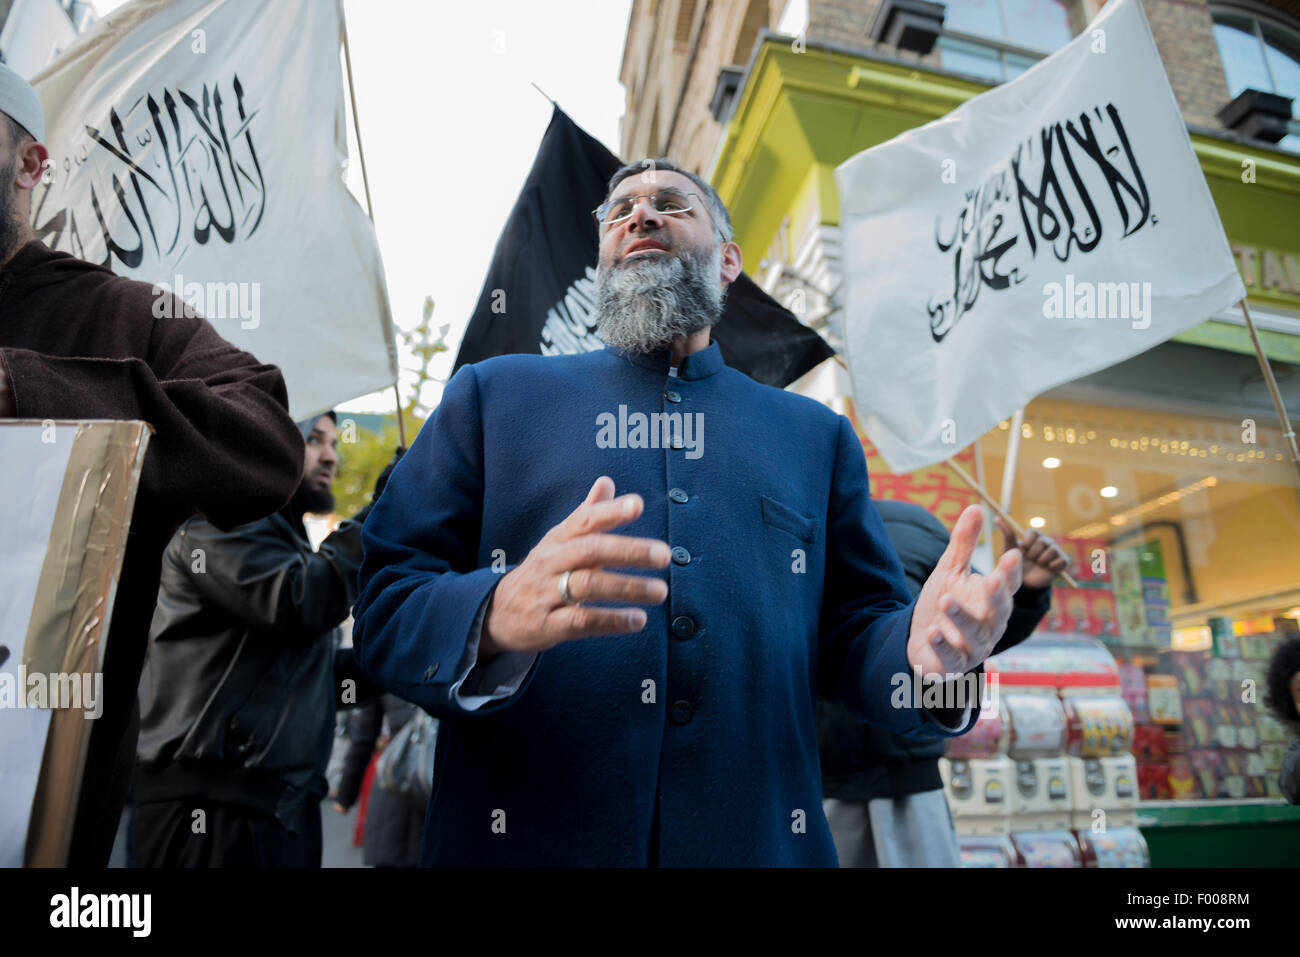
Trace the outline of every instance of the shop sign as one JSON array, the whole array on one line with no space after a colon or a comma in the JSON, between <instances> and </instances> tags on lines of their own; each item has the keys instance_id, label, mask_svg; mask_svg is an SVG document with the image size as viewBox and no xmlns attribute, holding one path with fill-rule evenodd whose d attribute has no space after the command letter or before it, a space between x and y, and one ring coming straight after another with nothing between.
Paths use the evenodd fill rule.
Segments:
<instances>
[{"instance_id":1,"label":"shop sign","mask_svg":"<svg viewBox=\"0 0 1300 957\"><path fill-rule=\"evenodd\" d=\"M1286 294L1300 296L1300 266L1294 253L1238 243L1231 243L1232 254L1237 258L1239 271L1248 289L1263 292L1278 292Z\"/></svg>"}]
</instances>

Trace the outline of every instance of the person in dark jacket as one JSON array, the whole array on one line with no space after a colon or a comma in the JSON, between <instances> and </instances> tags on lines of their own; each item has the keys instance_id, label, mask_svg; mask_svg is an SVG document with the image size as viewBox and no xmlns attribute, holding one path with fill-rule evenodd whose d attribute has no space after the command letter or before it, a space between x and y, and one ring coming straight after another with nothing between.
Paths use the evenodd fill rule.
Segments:
<instances>
[{"instance_id":1,"label":"person in dark jacket","mask_svg":"<svg viewBox=\"0 0 1300 957\"><path fill-rule=\"evenodd\" d=\"M937 764L944 751L943 741L909 738L853 720L841 705L820 701L818 727L825 810L842 867L899 866L958 866L955 835ZM910 592L917 594L949 544L948 530L932 513L918 504L878 499L876 503L888 537L902 563ZM1019 544L1022 551L1022 586L1013 594L1013 609L1004 633L993 650L994 655L1026 639L1050 609L1050 582L1069 564L1063 553L1047 538L1030 529ZM1016 546L1014 532L998 519L1009 549Z\"/></svg>"},{"instance_id":2,"label":"person in dark jacket","mask_svg":"<svg viewBox=\"0 0 1300 957\"><path fill-rule=\"evenodd\" d=\"M198 517L186 522L167 548L141 695L142 712L133 837L138 866L320 866L321 854L320 801L326 791L324 772L329 757L343 655L336 654L338 628L355 600L361 552L360 524L346 520L313 552L302 515L332 511L337 435L332 412L306 424L306 462L299 490L283 510L265 519L225 533Z\"/></svg>"},{"instance_id":3,"label":"person in dark jacket","mask_svg":"<svg viewBox=\"0 0 1300 957\"><path fill-rule=\"evenodd\" d=\"M364 828L364 865L376 867L415 867L418 863L426 804L386 790L375 780L368 800ZM383 725L387 723L389 741L417 714L418 707L391 694L384 694L370 700L351 714L348 724L349 747L346 755L336 797L335 810L345 814L358 801L363 781Z\"/></svg>"},{"instance_id":4,"label":"person in dark jacket","mask_svg":"<svg viewBox=\"0 0 1300 957\"><path fill-rule=\"evenodd\" d=\"M1292 735L1300 734L1300 637L1289 637L1279 644L1271 657L1267 674L1267 704ZM1279 786L1286 800L1292 804L1300 804L1300 737L1293 737L1285 753L1279 777Z\"/></svg>"},{"instance_id":5,"label":"person in dark jacket","mask_svg":"<svg viewBox=\"0 0 1300 957\"><path fill-rule=\"evenodd\" d=\"M187 317L183 302L163 303L152 286L113 275L108 269L47 248L32 232L30 192L40 180L49 153L42 144L43 118L35 91L12 70L0 63L0 325L0 418L51 420L143 420L152 427L104 650L102 714L94 723L81 785L68 864L103 868L108 862L130 782L138 725L136 695L158 589L161 555L180 523L197 511L217 528L230 529L273 513L290 499L302 473L303 443L287 411L287 393L280 371L227 343L204 319Z\"/></svg>"}]
</instances>

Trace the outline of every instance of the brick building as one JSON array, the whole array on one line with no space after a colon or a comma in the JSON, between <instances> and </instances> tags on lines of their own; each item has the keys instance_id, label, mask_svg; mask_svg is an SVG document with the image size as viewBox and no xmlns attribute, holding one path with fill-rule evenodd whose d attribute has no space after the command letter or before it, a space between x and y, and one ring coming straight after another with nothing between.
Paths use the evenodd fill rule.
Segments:
<instances>
[{"instance_id":1,"label":"brick building","mask_svg":"<svg viewBox=\"0 0 1300 957\"><path fill-rule=\"evenodd\" d=\"M750 60L761 31L784 32L811 46L856 51L960 75L989 80L1010 78L1078 33L1101 6L1094 0L1005 3L1000 10L996 0L949 3L935 43L926 54L888 41L884 24L890 10L918 5L878 0L634 0L620 78L628 97L621 142L623 155L670 155L699 172L706 171L722 129L719 117ZM1300 0L1215 5L1202 0L1144 0L1144 10L1187 123L1219 130L1230 129L1217 115L1240 90L1231 90L1222 55L1241 56L1239 85L1261 77L1244 42L1258 27L1283 60L1288 54L1292 64L1287 75L1271 77L1271 91L1300 100ZM1015 16L1033 14L1033 25L1017 27Z\"/></svg>"}]
</instances>

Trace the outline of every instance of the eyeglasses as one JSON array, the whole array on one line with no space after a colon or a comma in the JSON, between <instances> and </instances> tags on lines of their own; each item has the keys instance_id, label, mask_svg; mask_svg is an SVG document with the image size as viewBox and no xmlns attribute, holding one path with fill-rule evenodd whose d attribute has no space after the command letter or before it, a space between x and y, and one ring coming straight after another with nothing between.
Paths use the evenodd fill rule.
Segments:
<instances>
[{"instance_id":1,"label":"eyeglasses","mask_svg":"<svg viewBox=\"0 0 1300 957\"><path fill-rule=\"evenodd\" d=\"M653 194L624 196L604 203L591 212L598 225L603 228L615 225L631 217L638 202L643 199L649 200L653 210L660 215L679 215L691 212L697 204L705 210L712 223L712 217L707 210L707 206L696 193L669 188L661 190Z\"/></svg>"}]
</instances>

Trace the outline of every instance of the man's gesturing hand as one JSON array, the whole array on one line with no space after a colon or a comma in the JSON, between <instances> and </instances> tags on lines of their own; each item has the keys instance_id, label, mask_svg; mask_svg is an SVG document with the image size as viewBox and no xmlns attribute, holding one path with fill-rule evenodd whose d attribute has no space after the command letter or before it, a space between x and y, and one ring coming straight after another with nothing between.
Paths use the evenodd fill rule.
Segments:
<instances>
[{"instance_id":1,"label":"man's gesturing hand","mask_svg":"<svg viewBox=\"0 0 1300 957\"><path fill-rule=\"evenodd\" d=\"M660 578L603 572L606 566L660 569L668 565L671 550L663 541L605 533L637 519L645 508L642 498L634 493L614 498L614 483L607 475L598 478L583 503L544 536L522 563L505 575L495 588L480 642L480 658L506 651L538 652L567 640L602 635L635 633L646 625L646 612L638 607L606 608L564 603L559 587L562 575L569 571L568 590L573 602L624 601L640 604L660 604L667 596L667 584Z\"/></svg>"},{"instance_id":2,"label":"man's gesturing hand","mask_svg":"<svg viewBox=\"0 0 1300 957\"><path fill-rule=\"evenodd\" d=\"M983 526L981 507L972 505L965 509L956 523L948 547L923 587L915 604L908 645L908 660L911 667L920 667L924 675L959 675L983 662L1004 632L1012 610L1012 594L1020 587L1022 558L1019 549L1008 550L1001 557L994 572L986 577L970 571L970 558Z\"/></svg>"}]
</instances>

